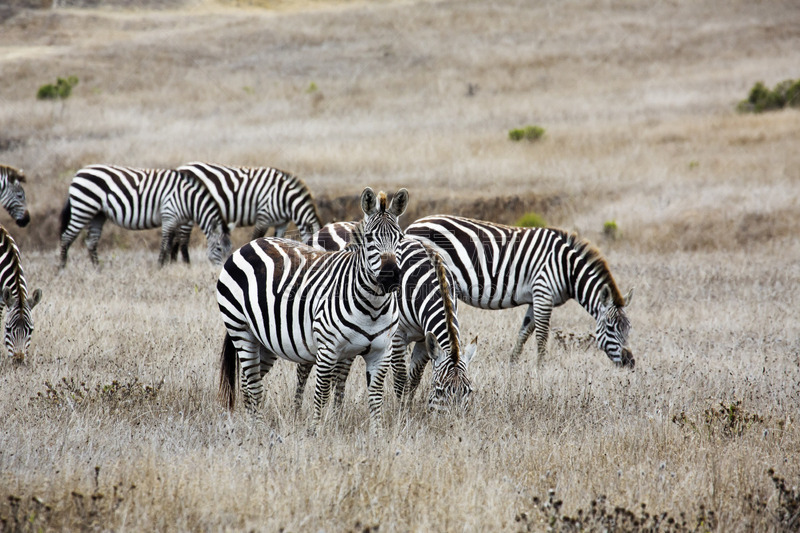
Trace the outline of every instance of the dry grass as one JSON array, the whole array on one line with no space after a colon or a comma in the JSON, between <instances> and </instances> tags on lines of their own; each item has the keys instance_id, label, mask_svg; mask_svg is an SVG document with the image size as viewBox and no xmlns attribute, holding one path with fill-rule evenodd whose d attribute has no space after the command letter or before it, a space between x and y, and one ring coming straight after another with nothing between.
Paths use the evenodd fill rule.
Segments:
<instances>
[{"instance_id":1,"label":"dry grass","mask_svg":"<svg viewBox=\"0 0 800 533\"><path fill-rule=\"evenodd\" d=\"M173 2L149 12L154 3L119 1L111 8L28 10L12 4L0 26L0 161L26 169L32 224L22 230L0 213L21 246L30 287L43 287L30 361L24 367L0 362L0 517L13 529L346 530L540 530L569 527L541 505L552 487L563 504L558 513L574 516L604 494L610 507L685 517L688 529L735 531L792 529L785 515L798 502L775 487L768 468L795 485L800 481L800 340L796 305L800 295L800 167L798 110L740 116L733 110L752 84L799 77L800 9L791 2L660 2L644 5L613 1L527 2ZM216 402L217 361L223 330L214 299L215 272L197 241L191 265L156 269L157 232L125 232L108 227L100 244L101 270L93 270L81 245L74 245L67 270L55 272L58 216L71 174L82 165L99 162L166 167L196 159L284 168L302 176L317 194L326 220L352 218L355 198L364 186L411 190L409 218L439 210L511 222L528 210L590 238L603 250L622 289L637 287L630 315L637 369L621 372L585 341L593 321L574 303L555 311L549 356L537 372L530 346L518 368L506 362L524 310L488 312L461 307L465 336L479 335L474 409L464 417L430 417L419 398L407 412L387 395L385 438L368 439L363 363L355 367L342 413L331 413L321 436L309 437L310 396L299 414L292 409L294 367L280 363L269 376L262 418L226 414ZM81 81L65 102L36 101L37 87L71 74ZM508 142L508 129L540 123L548 135L536 144ZM605 241L601 229L608 219L618 223L619 238Z\"/></svg>"}]
</instances>

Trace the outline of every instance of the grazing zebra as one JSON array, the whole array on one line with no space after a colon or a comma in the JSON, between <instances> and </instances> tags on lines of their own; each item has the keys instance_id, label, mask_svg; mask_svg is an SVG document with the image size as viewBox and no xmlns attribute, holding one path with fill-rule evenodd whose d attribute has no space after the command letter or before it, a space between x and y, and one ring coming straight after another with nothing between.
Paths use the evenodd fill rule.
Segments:
<instances>
[{"instance_id":1,"label":"grazing zebra","mask_svg":"<svg viewBox=\"0 0 800 533\"><path fill-rule=\"evenodd\" d=\"M528 337L535 331L538 348L538 364L542 361L546 348L552 310L573 297L596 321L596 344L615 364L633 367L636 362L626 346L630 325L625 309L631 298L632 291L623 298L601 254L587 242L565 231L551 228L517 228L455 216L437 215L419 219L407 228L406 234L418 238L431 245L440 253L454 274L459 298L470 305L486 309L504 309L526 304L528 308L511 357L512 362L517 360Z\"/></svg>"},{"instance_id":2,"label":"grazing zebra","mask_svg":"<svg viewBox=\"0 0 800 533\"><path fill-rule=\"evenodd\" d=\"M227 223L242 226L255 226L252 235L252 239L263 237L271 226L275 226L275 237L284 237L290 220L297 226L303 242L320 229L321 224L311 192L301 178L280 170L266 167L232 167L200 162L194 162L178 167L178 171L195 177L205 185L220 207L223 218ZM186 249L192 228L191 223L180 227L177 246L172 252L174 260L179 246L185 261L188 257Z\"/></svg>"},{"instance_id":3,"label":"grazing zebra","mask_svg":"<svg viewBox=\"0 0 800 533\"><path fill-rule=\"evenodd\" d=\"M265 238L254 240L233 253L223 266L217 285L217 301L227 330L221 355L220 396L229 409L233 409L238 368L242 370L241 380L246 408L254 412L263 394L263 379L278 357L300 364L317 364L312 427L316 428L328 399L339 362L351 362L359 354L365 359L371 427L374 433L380 430L384 377L389 365L389 348L398 320L398 307L395 292L398 287L400 274L395 252L403 235L397 220L407 207L408 193L404 188L397 192L388 208L386 196L382 191L377 198L372 189L366 187L361 196L361 208L366 216L354 233L353 244L344 251L325 252L294 241L278 238Z\"/></svg>"},{"instance_id":4,"label":"grazing zebra","mask_svg":"<svg viewBox=\"0 0 800 533\"><path fill-rule=\"evenodd\" d=\"M397 250L400 261L401 279L399 300L400 316L398 327L392 342L392 365L395 393L400 399L406 392L411 399L419 383L428 360L433 360L433 384L429 399L429 408L442 411L450 404L454 403L466 408L469 403L472 386L467 374L467 368L476 351L477 338L462 350L461 346L455 289L451 274L437 252L415 239L404 239ZM309 240L309 244L327 250L344 249L350 241L356 222L337 222L326 225ZM301 401L304 384L312 367L300 365L298 369L298 388L296 399ZM404 357L408 344L416 343L411 355L408 371L408 385ZM345 382L343 378L337 384L335 399L342 401ZM343 370L338 373L346 379L346 374Z\"/></svg>"},{"instance_id":5,"label":"grazing zebra","mask_svg":"<svg viewBox=\"0 0 800 533\"><path fill-rule=\"evenodd\" d=\"M61 268L66 265L68 249L82 229L88 225L87 245L92 263L98 265L97 246L106 218L123 228L138 230L162 227L162 238L159 264L163 265L168 260L175 228L186 222L194 221L202 228L207 238L209 260L219 265L230 253L231 245L228 227L224 224L218 207L201 183L183 177L177 171L162 169L141 169L109 165L92 165L79 170L70 184L68 197L61 215Z\"/></svg>"},{"instance_id":6,"label":"grazing zebra","mask_svg":"<svg viewBox=\"0 0 800 533\"><path fill-rule=\"evenodd\" d=\"M18 226L25 227L30 221L30 217L27 207L25 193L22 185L26 180L22 171L6 165L0 165L0 201L15 221Z\"/></svg>"},{"instance_id":7,"label":"grazing zebra","mask_svg":"<svg viewBox=\"0 0 800 533\"><path fill-rule=\"evenodd\" d=\"M18 362L23 362L26 358L34 327L31 310L41 300L41 289L36 289L29 297L26 282L20 260L20 252L14 240L4 227L0 225L0 286L2 290L2 302L0 302L0 321L6 308L7 312L5 327L5 344L9 357Z\"/></svg>"}]
</instances>

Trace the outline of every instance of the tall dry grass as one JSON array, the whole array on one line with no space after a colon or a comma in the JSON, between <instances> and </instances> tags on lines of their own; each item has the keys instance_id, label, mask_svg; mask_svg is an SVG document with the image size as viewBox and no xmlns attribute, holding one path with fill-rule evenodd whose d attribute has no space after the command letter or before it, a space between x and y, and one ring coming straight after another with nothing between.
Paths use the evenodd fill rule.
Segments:
<instances>
[{"instance_id":1,"label":"tall dry grass","mask_svg":"<svg viewBox=\"0 0 800 533\"><path fill-rule=\"evenodd\" d=\"M20 243L30 286L44 288L28 365L0 363L0 516L6 529L127 529L388 530L569 530L560 517L604 505L635 513L667 514L691 527L719 531L786 530L798 495L776 489L768 468L795 486L800 478L797 415L800 404L800 341L797 314L800 273L797 110L743 117L733 110L752 84L798 77L800 9L786 2L662 2L645 5L577 0L568 2L386 2L170 3L168 10L136 10L151 3L117 2L113 8L38 10L9 7L0 26L0 160L25 169L32 225L20 230L3 211L0 220ZM410 217L440 210L510 222L529 209L590 239L602 249L621 288L637 287L630 311L636 371L617 371L587 340L593 322L574 302L555 311L548 357L537 370L530 345L517 368L506 362L525 310L491 312L460 308L465 337L479 336L474 409L462 417L430 416L420 396L406 411L387 394L385 438L369 439L363 363L355 365L342 412L331 412L319 437L307 436L311 398L298 414L293 407L294 367L279 363L267 378L266 402L257 420L240 410L228 416L216 401L217 360L223 331L214 300L215 269L207 264L200 241L195 241L192 265L156 269L157 232L127 232L107 226L100 244L101 270L93 269L78 241L65 271L56 272L58 215L74 170L94 162L167 167L195 159L283 168L304 177L324 206L325 219L351 217L350 202L365 185L392 191L403 185L411 191ZM40 85L73 74L81 81L65 102L39 102L33 97ZM547 137L536 144L509 142L508 129L541 124ZM610 219L620 227L616 241L601 234ZM562 507L543 508L551 488Z\"/></svg>"}]
</instances>

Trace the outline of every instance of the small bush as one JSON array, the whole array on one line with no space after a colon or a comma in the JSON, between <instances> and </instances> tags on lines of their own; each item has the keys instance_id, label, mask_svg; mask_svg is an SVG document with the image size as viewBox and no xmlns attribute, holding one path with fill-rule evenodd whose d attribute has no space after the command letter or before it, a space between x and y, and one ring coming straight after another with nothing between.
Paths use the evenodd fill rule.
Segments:
<instances>
[{"instance_id":1,"label":"small bush","mask_svg":"<svg viewBox=\"0 0 800 533\"><path fill-rule=\"evenodd\" d=\"M517 221L515 225L521 227L546 227L547 225L544 218L540 215L534 212L528 212L521 216Z\"/></svg>"},{"instance_id":2,"label":"small bush","mask_svg":"<svg viewBox=\"0 0 800 533\"><path fill-rule=\"evenodd\" d=\"M563 501L555 498L556 489L550 489L546 500L533 496L531 509L516 514L515 519L517 531L523 532L534 531L547 531L557 533L597 532L604 531L631 532L656 532L661 531L686 533L705 532L715 530L719 522L713 510L706 510L702 503L699 508L692 519L690 514L682 511L678 516L672 516L666 512L650 512L644 502L632 510L620 505L612 507L605 495L601 495L591 501L590 505L586 510L580 508L571 516L563 511Z\"/></svg>"},{"instance_id":3,"label":"small bush","mask_svg":"<svg viewBox=\"0 0 800 533\"><path fill-rule=\"evenodd\" d=\"M78 78L74 76L70 76L66 79L59 77L57 80L56 84L47 84L40 87L37 93L37 99L44 100L67 99L70 95L73 87L78 84Z\"/></svg>"},{"instance_id":4,"label":"small bush","mask_svg":"<svg viewBox=\"0 0 800 533\"><path fill-rule=\"evenodd\" d=\"M532 142L541 139L545 132L544 128L537 126L528 126L518 129L513 129L509 131L509 139L516 142L524 139Z\"/></svg>"},{"instance_id":5,"label":"small bush","mask_svg":"<svg viewBox=\"0 0 800 533\"><path fill-rule=\"evenodd\" d=\"M618 236L618 227L617 223L613 220L604 222L603 231L603 235L607 238L611 240L615 240Z\"/></svg>"},{"instance_id":6,"label":"small bush","mask_svg":"<svg viewBox=\"0 0 800 533\"><path fill-rule=\"evenodd\" d=\"M796 80L789 79L779 83L771 90L765 86L763 82L757 82L750 91L747 99L740 102L736 108L741 112L750 112L757 113L789 107L800 107L800 79Z\"/></svg>"}]
</instances>

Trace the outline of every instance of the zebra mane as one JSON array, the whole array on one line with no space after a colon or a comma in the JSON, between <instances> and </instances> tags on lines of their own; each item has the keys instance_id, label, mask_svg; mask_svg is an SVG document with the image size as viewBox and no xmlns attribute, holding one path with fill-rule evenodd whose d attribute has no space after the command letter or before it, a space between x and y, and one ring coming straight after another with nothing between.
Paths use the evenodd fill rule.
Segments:
<instances>
[{"instance_id":1,"label":"zebra mane","mask_svg":"<svg viewBox=\"0 0 800 533\"><path fill-rule=\"evenodd\" d=\"M610 290L612 299L616 306L621 307L625 306L625 300L618 287L611 273L608 265L605 259L597 248L588 241L580 237L574 232L568 232L561 230L554 230L562 235L569 245L576 253L580 257L586 262L591 265L593 271L601 276Z\"/></svg>"},{"instance_id":2,"label":"zebra mane","mask_svg":"<svg viewBox=\"0 0 800 533\"><path fill-rule=\"evenodd\" d=\"M319 214L312 190L307 185L303 179L291 173L280 171L291 185L296 187L304 192L309 198L313 216L319 221L321 220Z\"/></svg>"},{"instance_id":3,"label":"zebra mane","mask_svg":"<svg viewBox=\"0 0 800 533\"><path fill-rule=\"evenodd\" d=\"M356 224L352 230L351 235L350 242L345 246L345 250L351 247L359 247L363 245L364 241L364 230L365 222L363 218Z\"/></svg>"},{"instance_id":4,"label":"zebra mane","mask_svg":"<svg viewBox=\"0 0 800 533\"><path fill-rule=\"evenodd\" d=\"M387 204L388 202L386 193L384 191L380 191L378 195L379 207L381 213L386 212L387 208Z\"/></svg>"},{"instance_id":5,"label":"zebra mane","mask_svg":"<svg viewBox=\"0 0 800 533\"><path fill-rule=\"evenodd\" d=\"M0 252L8 249L11 253L9 254L14 264L13 281L11 288L16 294L17 299L24 301L27 297L27 289L20 264L20 254L19 249L15 241L4 227L0 224Z\"/></svg>"},{"instance_id":6,"label":"zebra mane","mask_svg":"<svg viewBox=\"0 0 800 533\"><path fill-rule=\"evenodd\" d=\"M15 177L17 181L21 183L26 183L26 180L24 174L21 170L15 168L8 165L0 165L0 175L4 176L8 179L12 179L12 181Z\"/></svg>"},{"instance_id":7,"label":"zebra mane","mask_svg":"<svg viewBox=\"0 0 800 533\"><path fill-rule=\"evenodd\" d=\"M445 315L448 337L450 341L450 351L453 362L458 363L460 356L460 345L458 341L458 332L456 329L454 317L455 311L446 274L446 268L440 255L432 248L426 244L421 243L427 254L433 266L442 296L445 311Z\"/></svg>"}]
</instances>

